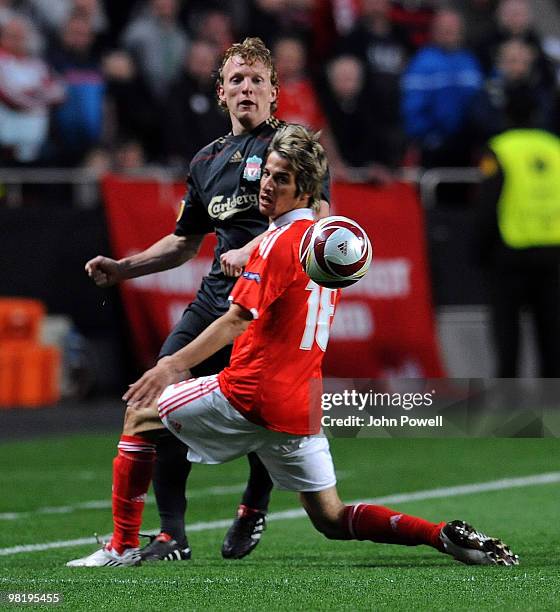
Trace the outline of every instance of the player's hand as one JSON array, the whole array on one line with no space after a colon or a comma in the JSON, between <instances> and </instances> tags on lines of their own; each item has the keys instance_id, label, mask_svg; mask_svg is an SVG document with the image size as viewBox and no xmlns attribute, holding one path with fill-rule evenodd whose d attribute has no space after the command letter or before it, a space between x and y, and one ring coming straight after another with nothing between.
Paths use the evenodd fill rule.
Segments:
<instances>
[{"instance_id":1,"label":"player's hand","mask_svg":"<svg viewBox=\"0 0 560 612\"><path fill-rule=\"evenodd\" d=\"M129 387L128 391L123 395L122 399L130 405L141 403L145 405L157 400L167 386L180 381L185 378L185 372L178 371L173 365L172 360L168 357L163 357L155 367L145 372L143 376Z\"/></svg>"},{"instance_id":2,"label":"player's hand","mask_svg":"<svg viewBox=\"0 0 560 612\"><path fill-rule=\"evenodd\" d=\"M221 271L227 276L234 277L238 277L242 274L244 266L245 266L249 258L247 254L241 249L231 249L220 256Z\"/></svg>"},{"instance_id":3,"label":"player's hand","mask_svg":"<svg viewBox=\"0 0 560 612\"><path fill-rule=\"evenodd\" d=\"M122 276L119 263L116 260L102 256L98 256L88 261L85 265L85 270L89 277L94 281L97 286L104 288L112 286L122 280Z\"/></svg>"}]
</instances>

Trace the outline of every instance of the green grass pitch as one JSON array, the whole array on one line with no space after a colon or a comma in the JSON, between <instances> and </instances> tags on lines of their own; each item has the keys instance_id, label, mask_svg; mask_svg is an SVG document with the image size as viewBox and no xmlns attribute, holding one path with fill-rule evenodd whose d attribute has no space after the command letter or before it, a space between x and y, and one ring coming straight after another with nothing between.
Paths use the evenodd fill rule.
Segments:
<instances>
[{"instance_id":1,"label":"green grass pitch","mask_svg":"<svg viewBox=\"0 0 560 612\"><path fill-rule=\"evenodd\" d=\"M241 561L222 561L219 551L225 528L208 527L207 523L232 517L248 470L244 459L222 466L194 466L189 485L192 495L187 519L197 529L189 534L194 560L120 569L69 569L64 562L95 550L93 538L90 544L8 554L4 551L15 546L62 542L111 532L110 509L104 506L110 497L111 463L118 435L106 434L10 443L0 445L0 592L62 593L64 600L60 610L416 610L557 610L560 587L558 515L560 510L559 483L536 484L458 495L444 492L430 499L425 495L388 505L433 520L464 519L487 532L501 536L522 557L519 568L465 567L427 547L402 547L360 542L332 542L315 532L305 517L271 520L261 543L252 555ZM333 455L340 476L339 487L343 499L351 501L560 471L560 440L550 439L413 440L396 439L345 440L332 440ZM275 513L298 507L294 494L275 491L270 510ZM149 531L158 525L154 502L146 505L144 528Z\"/></svg>"}]
</instances>

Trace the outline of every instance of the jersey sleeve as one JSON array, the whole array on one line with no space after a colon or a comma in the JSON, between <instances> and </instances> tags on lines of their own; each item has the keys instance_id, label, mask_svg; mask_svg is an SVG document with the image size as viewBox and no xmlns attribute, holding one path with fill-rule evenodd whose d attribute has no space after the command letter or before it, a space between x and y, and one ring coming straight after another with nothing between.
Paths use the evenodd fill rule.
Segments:
<instances>
[{"instance_id":1,"label":"jersey sleeve","mask_svg":"<svg viewBox=\"0 0 560 612\"><path fill-rule=\"evenodd\" d=\"M250 311L254 319L259 318L264 312L290 285L296 278L296 264L292 241L276 242L269 251L266 238L261 244L259 248L254 251L249 260L242 275L236 283L229 298L230 302L237 304Z\"/></svg>"},{"instance_id":2,"label":"jersey sleeve","mask_svg":"<svg viewBox=\"0 0 560 612\"><path fill-rule=\"evenodd\" d=\"M213 227L206 209L200 198L191 170L187 179L187 190L176 221L175 235L182 236L191 235L204 234L214 231Z\"/></svg>"}]
</instances>

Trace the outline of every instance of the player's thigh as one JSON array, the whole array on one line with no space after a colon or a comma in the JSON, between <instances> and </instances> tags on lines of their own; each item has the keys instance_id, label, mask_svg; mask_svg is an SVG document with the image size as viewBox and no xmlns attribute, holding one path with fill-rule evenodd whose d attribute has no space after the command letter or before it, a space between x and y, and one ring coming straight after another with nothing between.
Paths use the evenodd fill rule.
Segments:
<instances>
[{"instance_id":1,"label":"player's thigh","mask_svg":"<svg viewBox=\"0 0 560 612\"><path fill-rule=\"evenodd\" d=\"M212 464L221 463L243 456L259 447L262 443L263 432L267 431L244 418L228 401L220 390L216 375L206 377L195 378L167 387L160 398L158 404L159 416L166 427L189 447L188 458L191 462Z\"/></svg>"},{"instance_id":2,"label":"player's thigh","mask_svg":"<svg viewBox=\"0 0 560 612\"><path fill-rule=\"evenodd\" d=\"M280 436L269 431L269 441L257 450L257 454L267 469L276 488L298 492L317 492L333 487L336 483L336 478L328 441L324 436L311 436L291 437L286 435Z\"/></svg>"},{"instance_id":3,"label":"player's thigh","mask_svg":"<svg viewBox=\"0 0 560 612\"><path fill-rule=\"evenodd\" d=\"M124 419L123 435L136 435L152 431L161 430L165 429L159 417L157 407L157 400L147 405L127 406Z\"/></svg>"},{"instance_id":4,"label":"player's thigh","mask_svg":"<svg viewBox=\"0 0 560 612\"><path fill-rule=\"evenodd\" d=\"M216 318L207 313L205 314L190 307L185 310L182 317L171 332L165 341L160 351L158 359L174 354L188 344L205 330ZM229 365L229 361L231 354L232 346L226 346L196 366L191 370L194 377L201 377L219 373L222 370Z\"/></svg>"}]
</instances>

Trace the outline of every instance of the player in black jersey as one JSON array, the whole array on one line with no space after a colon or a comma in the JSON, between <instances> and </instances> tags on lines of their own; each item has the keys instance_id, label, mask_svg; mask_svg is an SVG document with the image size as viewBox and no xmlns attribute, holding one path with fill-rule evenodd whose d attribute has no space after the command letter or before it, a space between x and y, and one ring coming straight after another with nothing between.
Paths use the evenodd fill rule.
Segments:
<instances>
[{"instance_id":1,"label":"player in black jersey","mask_svg":"<svg viewBox=\"0 0 560 612\"><path fill-rule=\"evenodd\" d=\"M190 342L227 310L229 294L252 250L259 242L269 223L258 211L258 192L262 165L270 141L282 123L273 117L278 91L278 79L269 51L258 38L249 38L226 51L219 71L217 91L220 104L229 114L232 124L232 132L203 148L192 160L187 181L187 193L180 211L175 231L140 253L118 261L99 256L86 263L86 271L98 286L107 287L123 280L160 271L181 265L196 255L205 233L216 232L217 245L211 271L203 280L197 295L163 345L159 357L172 354ZM154 405L127 405L124 426L113 471L113 508L114 530L112 541L101 551L69 564L73 566L130 565L138 560L189 559L190 551L184 529L185 485L191 467L186 458L186 447L164 429ZM250 553L258 543L264 528L272 483L265 468L254 453L249 458L251 472L237 517L226 535L222 549L224 558L240 558ZM140 527L144 496L149 486L152 469L155 493L161 520L161 533L139 553L136 533ZM193 369L192 375L201 376L218 372L229 363L230 346ZM327 179L323 188L322 214L326 213L329 196Z\"/></svg>"}]
</instances>

